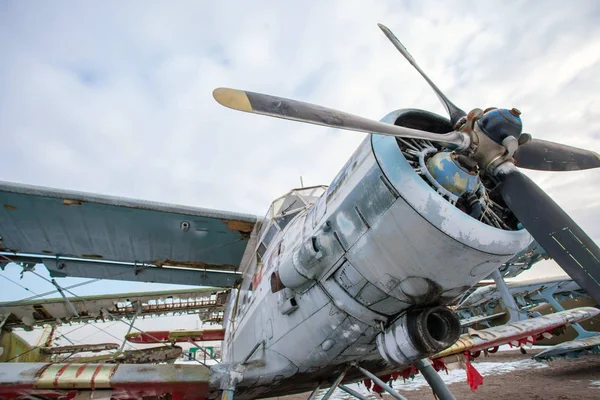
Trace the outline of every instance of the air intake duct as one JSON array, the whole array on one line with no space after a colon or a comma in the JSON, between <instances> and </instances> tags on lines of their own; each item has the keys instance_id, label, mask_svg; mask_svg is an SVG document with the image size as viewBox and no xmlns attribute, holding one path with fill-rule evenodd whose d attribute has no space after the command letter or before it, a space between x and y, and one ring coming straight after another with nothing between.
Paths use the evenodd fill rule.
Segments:
<instances>
[{"instance_id":1,"label":"air intake duct","mask_svg":"<svg viewBox=\"0 0 600 400\"><path fill-rule=\"evenodd\" d=\"M454 344L460 336L460 322L455 313L446 307L438 306L426 309L412 310L401 316L395 321L383 332L378 335L377 340L378 349L382 357L389 363L395 365L407 365L418 359L430 356Z\"/></svg>"}]
</instances>

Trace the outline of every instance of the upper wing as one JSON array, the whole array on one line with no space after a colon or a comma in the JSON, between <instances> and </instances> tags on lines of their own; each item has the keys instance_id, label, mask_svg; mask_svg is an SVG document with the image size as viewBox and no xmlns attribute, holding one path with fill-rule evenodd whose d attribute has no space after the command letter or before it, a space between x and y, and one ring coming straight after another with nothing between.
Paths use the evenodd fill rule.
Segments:
<instances>
[{"instance_id":1,"label":"upper wing","mask_svg":"<svg viewBox=\"0 0 600 400\"><path fill-rule=\"evenodd\" d=\"M25 185L0 181L0 249L14 261L42 261L55 276L75 276L185 284L220 286L228 286L233 282L225 276L217 282L200 282L189 270L236 271L241 264L257 221L256 216L183 206ZM168 273L159 273L158 269L147 271L148 267L158 267L173 266L187 268L188 274L178 274L172 270ZM169 275L179 275L178 280Z\"/></svg>"}]
</instances>

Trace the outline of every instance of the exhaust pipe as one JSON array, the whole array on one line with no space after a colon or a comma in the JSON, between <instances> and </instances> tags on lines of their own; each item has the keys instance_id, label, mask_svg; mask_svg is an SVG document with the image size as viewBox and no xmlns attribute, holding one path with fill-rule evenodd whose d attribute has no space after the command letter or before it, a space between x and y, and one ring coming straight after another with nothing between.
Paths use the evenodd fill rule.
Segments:
<instances>
[{"instance_id":1,"label":"exhaust pipe","mask_svg":"<svg viewBox=\"0 0 600 400\"><path fill-rule=\"evenodd\" d=\"M424 358L437 353L454 344L460 336L460 321L454 312L443 306L439 306L426 309L412 310L403 315L396 320L377 337L377 346L382 357L389 363L395 365L407 365L418 359Z\"/></svg>"}]
</instances>

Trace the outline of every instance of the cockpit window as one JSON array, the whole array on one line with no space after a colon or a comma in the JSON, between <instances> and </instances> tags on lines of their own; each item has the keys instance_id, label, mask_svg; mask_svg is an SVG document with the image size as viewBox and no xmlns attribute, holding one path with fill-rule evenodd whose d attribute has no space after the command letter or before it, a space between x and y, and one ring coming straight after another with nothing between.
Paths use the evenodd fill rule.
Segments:
<instances>
[{"instance_id":1,"label":"cockpit window","mask_svg":"<svg viewBox=\"0 0 600 400\"><path fill-rule=\"evenodd\" d=\"M258 249L257 248L257 253L259 257L260 260L263 260L264 254L266 252L267 248L264 243L260 243Z\"/></svg>"},{"instance_id":2,"label":"cockpit window","mask_svg":"<svg viewBox=\"0 0 600 400\"><path fill-rule=\"evenodd\" d=\"M271 226L265 235L262 241L263 244L267 247L268 247L271 241L275 235L277 231L277 228L274 223Z\"/></svg>"},{"instance_id":3,"label":"cockpit window","mask_svg":"<svg viewBox=\"0 0 600 400\"><path fill-rule=\"evenodd\" d=\"M289 194L285 199L280 209L277 213L279 215L285 215L296 210L300 208L304 208L306 204L299 196L293 194Z\"/></svg>"},{"instance_id":4,"label":"cockpit window","mask_svg":"<svg viewBox=\"0 0 600 400\"><path fill-rule=\"evenodd\" d=\"M318 201L322 197L326 190L327 186L315 186L305 188L295 189L275 200L271 205L264 219L258 236L260 241L257 250L258 255L262 258L273 238L279 230L283 230L294 218L300 212Z\"/></svg>"},{"instance_id":5,"label":"cockpit window","mask_svg":"<svg viewBox=\"0 0 600 400\"><path fill-rule=\"evenodd\" d=\"M297 210L293 212L283 215L274 219L278 225L282 231L300 211L301 210Z\"/></svg>"}]
</instances>

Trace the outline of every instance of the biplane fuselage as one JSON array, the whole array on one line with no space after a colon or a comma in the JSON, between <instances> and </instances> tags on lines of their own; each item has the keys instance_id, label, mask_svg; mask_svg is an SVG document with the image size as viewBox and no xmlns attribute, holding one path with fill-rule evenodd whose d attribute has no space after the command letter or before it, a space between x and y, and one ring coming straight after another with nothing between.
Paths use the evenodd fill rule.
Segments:
<instances>
[{"instance_id":1,"label":"biplane fuselage","mask_svg":"<svg viewBox=\"0 0 600 400\"><path fill-rule=\"evenodd\" d=\"M270 396L313 389L317 381L334 379L349 363L358 362L377 372L391 369L389 361L397 366L432 354L451 344L456 339L454 314L439 306L447 304L530 244L532 237L524 230L502 230L479 221L458 208L438 193L413 168L404 156L397 140L389 136L368 135L327 189L320 187L296 189L274 202L269 210L257 235L257 244L250 262L245 266L243 283L232 295L226 317L226 333L223 349L223 360L230 369L239 373L229 377L237 395L245 398ZM412 123L437 124L445 130L444 119L427 113L418 115ZM399 111L388 114L383 121L393 123L408 113ZM423 315L423 322L406 322Z\"/></svg>"}]
</instances>

